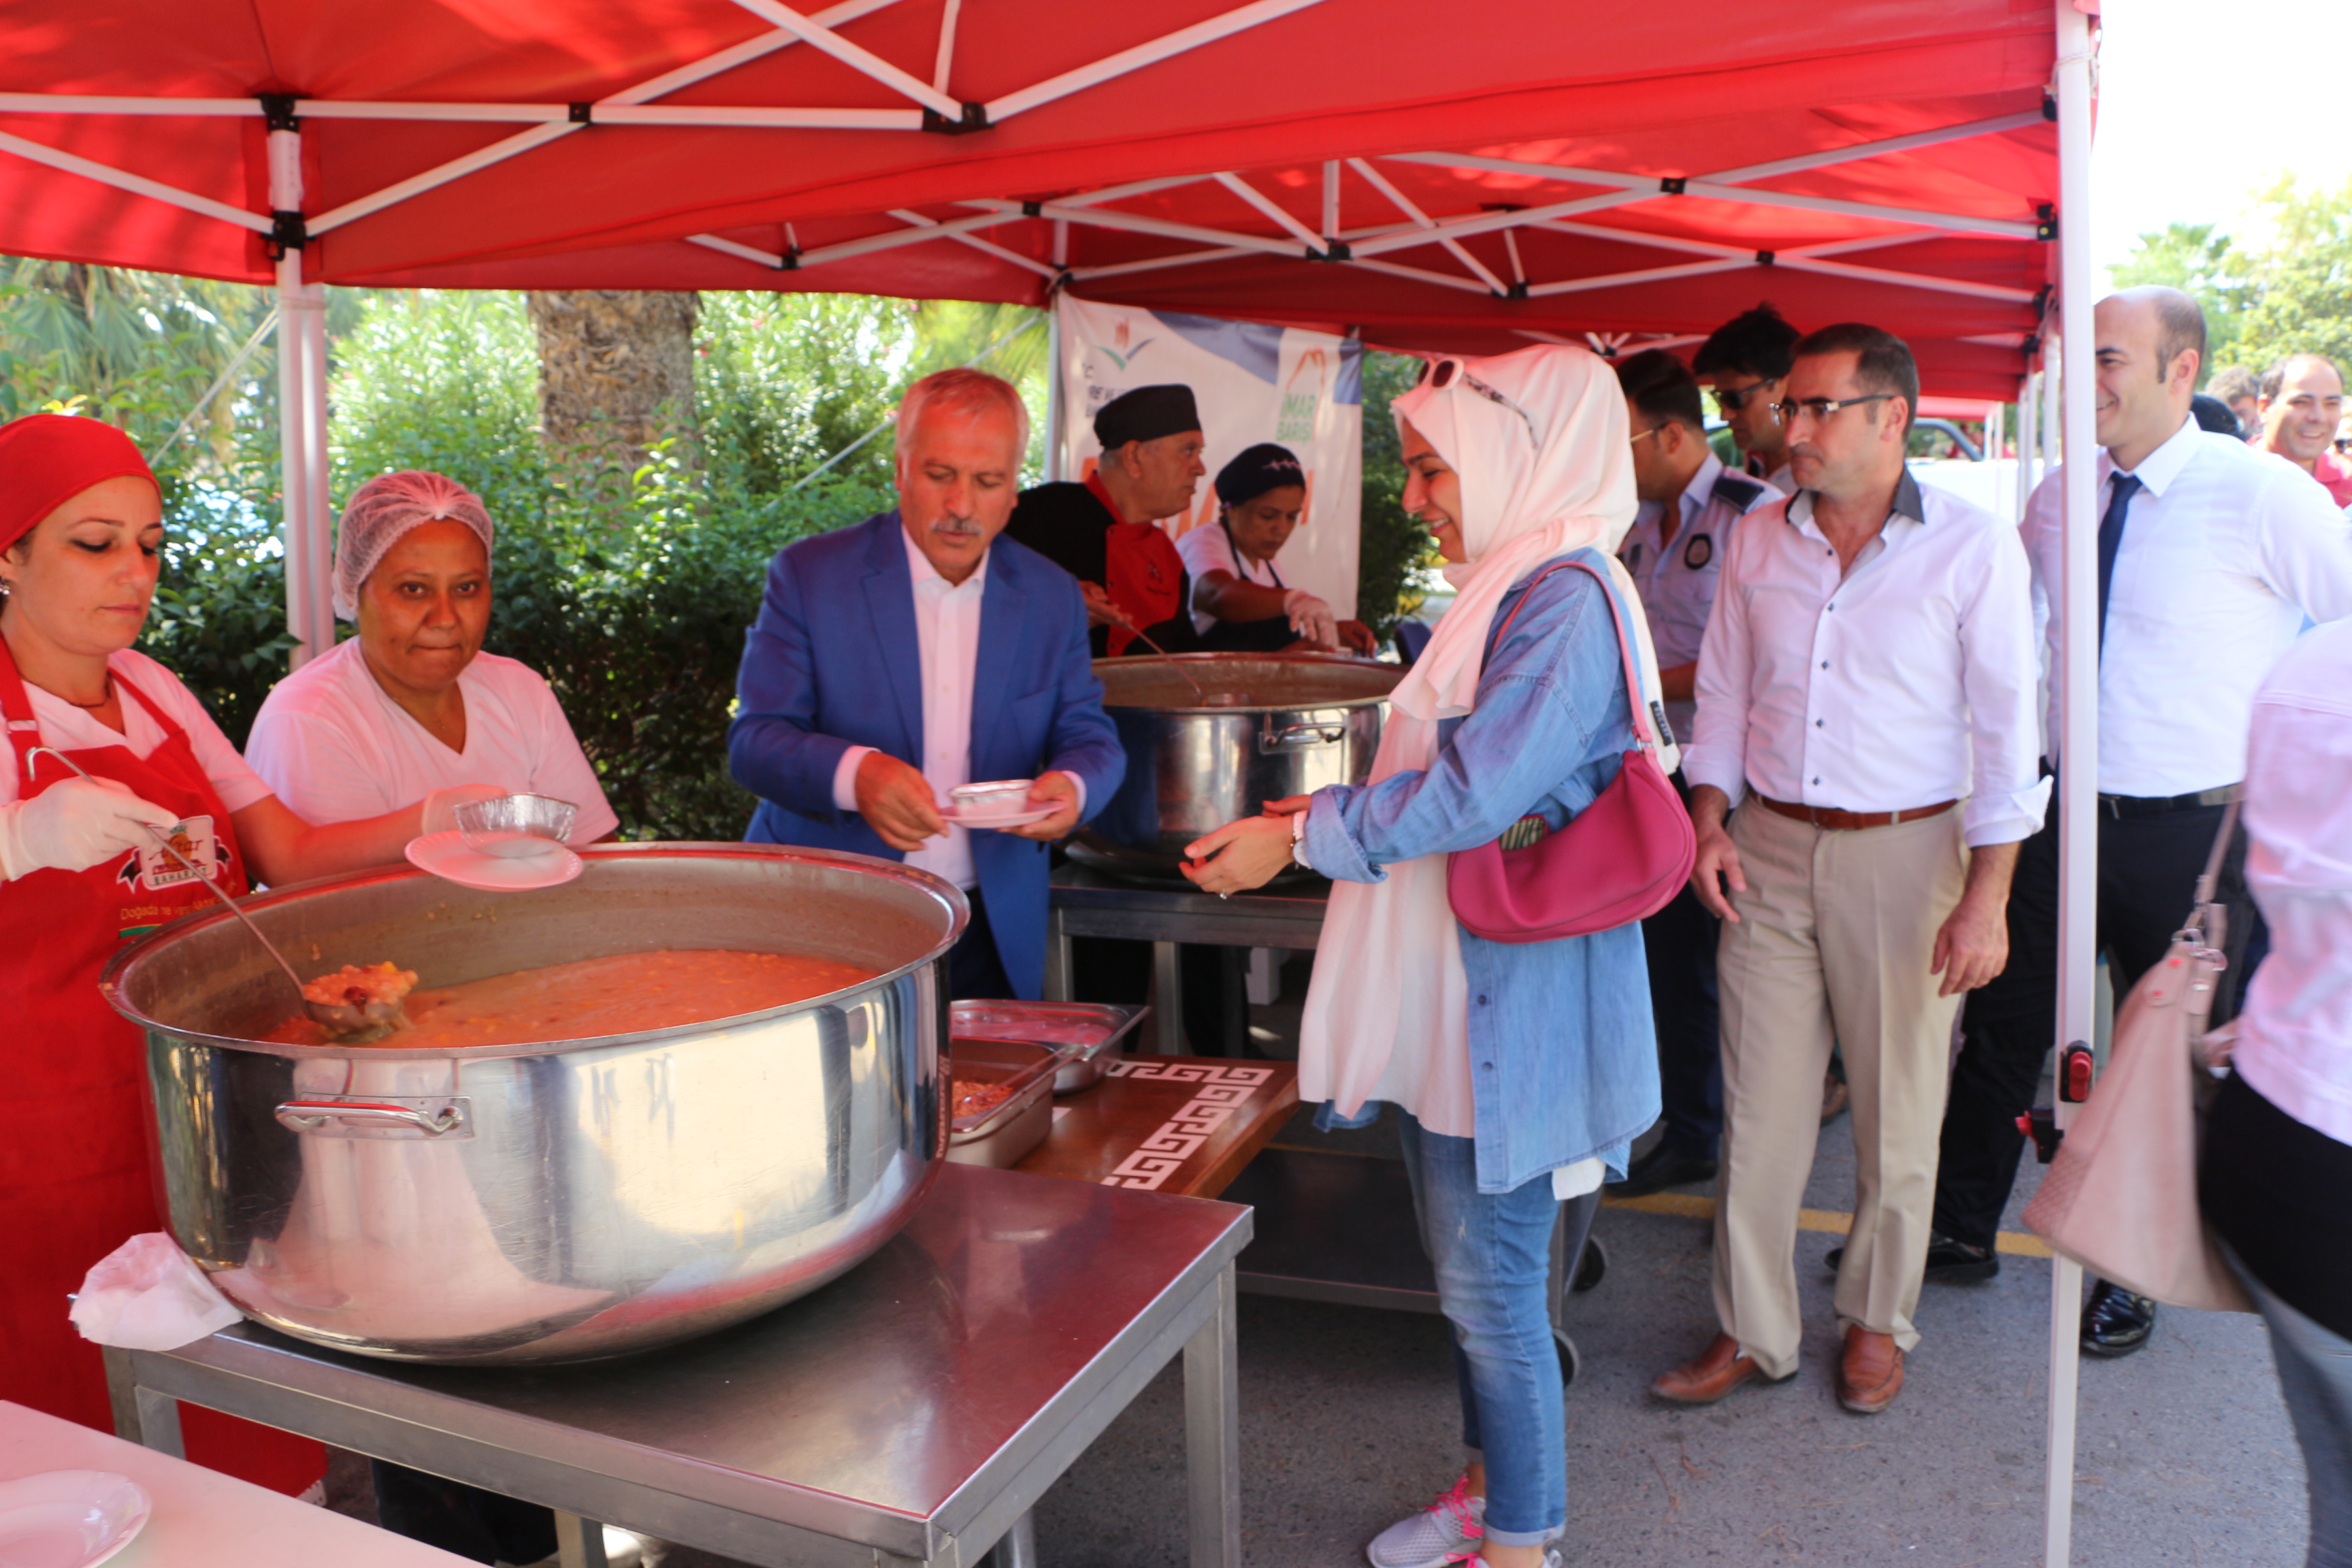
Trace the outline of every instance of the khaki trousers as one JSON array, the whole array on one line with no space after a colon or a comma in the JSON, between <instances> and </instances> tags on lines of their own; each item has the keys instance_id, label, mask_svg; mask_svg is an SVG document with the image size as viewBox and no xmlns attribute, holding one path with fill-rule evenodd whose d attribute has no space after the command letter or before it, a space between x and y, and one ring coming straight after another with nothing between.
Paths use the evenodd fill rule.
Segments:
<instances>
[{"instance_id":1,"label":"khaki trousers","mask_svg":"<svg viewBox=\"0 0 2352 1568\"><path fill-rule=\"evenodd\" d=\"M1833 1296L1839 1323L1889 1333L1909 1350L1928 1238L1952 1031L1961 997L1938 998L1939 977L1928 972L1936 932L1958 902L1967 876L1961 807L1915 822L1862 830L1822 830L1749 803L1729 819L1749 890L1731 895L1739 922L1724 921L1719 949L1724 1122L1713 1261L1715 1303L1723 1330L1773 1378L1796 1371L1802 1328L1792 1255L1799 1215L1817 1142L1822 1083L1834 1041L1843 1047L1857 1158L1855 1213Z\"/></svg>"}]
</instances>

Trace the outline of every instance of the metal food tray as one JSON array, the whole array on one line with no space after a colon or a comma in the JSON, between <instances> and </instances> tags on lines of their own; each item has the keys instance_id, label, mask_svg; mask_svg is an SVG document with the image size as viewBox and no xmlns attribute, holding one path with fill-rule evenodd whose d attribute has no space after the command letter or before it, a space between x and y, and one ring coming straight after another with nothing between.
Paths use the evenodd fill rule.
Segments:
<instances>
[{"instance_id":1,"label":"metal food tray","mask_svg":"<svg viewBox=\"0 0 2352 1568\"><path fill-rule=\"evenodd\" d=\"M1150 1013L1150 1005L1123 1005L1012 1000L969 1000L950 1005L950 1036L960 1039L1022 1041L1055 1050L1064 1058L1055 1076L1054 1094L1065 1095L1090 1087L1105 1077L1109 1058L1122 1039ZM1060 1037L1081 1032L1100 1037L1078 1041Z\"/></svg>"},{"instance_id":2,"label":"metal food tray","mask_svg":"<svg viewBox=\"0 0 2352 1568\"><path fill-rule=\"evenodd\" d=\"M1014 1041L952 1038L946 1060L951 1078L1013 1085L1011 1097L982 1112L951 1120L947 1160L953 1163L1010 1168L1042 1142L1052 1124L1052 1088L1060 1054L1050 1047Z\"/></svg>"}]
</instances>

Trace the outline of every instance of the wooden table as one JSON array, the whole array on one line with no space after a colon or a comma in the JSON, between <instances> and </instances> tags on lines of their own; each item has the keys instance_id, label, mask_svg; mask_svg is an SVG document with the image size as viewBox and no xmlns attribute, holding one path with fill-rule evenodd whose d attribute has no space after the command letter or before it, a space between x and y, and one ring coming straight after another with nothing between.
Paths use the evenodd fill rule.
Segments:
<instances>
[{"instance_id":1,"label":"wooden table","mask_svg":"<svg viewBox=\"0 0 2352 1568\"><path fill-rule=\"evenodd\" d=\"M1297 1066L1291 1062L1131 1055L1114 1060L1101 1083L1055 1103L1055 1122L1045 1142L1013 1168L1024 1172L1199 1197L1216 1197L1285 1125L1297 1101Z\"/></svg>"}]
</instances>

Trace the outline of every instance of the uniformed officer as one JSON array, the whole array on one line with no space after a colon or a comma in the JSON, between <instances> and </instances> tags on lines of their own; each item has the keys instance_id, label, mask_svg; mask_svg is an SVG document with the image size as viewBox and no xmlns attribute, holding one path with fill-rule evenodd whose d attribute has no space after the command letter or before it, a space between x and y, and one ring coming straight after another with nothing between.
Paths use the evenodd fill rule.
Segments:
<instances>
[{"instance_id":1,"label":"uniformed officer","mask_svg":"<svg viewBox=\"0 0 2352 1568\"><path fill-rule=\"evenodd\" d=\"M1714 398L1739 451L1748 477L1760 478L1785 496L1795 493L1788 437L1775 410L1793 363L1793 348L1802 334L1766 301L1717 328L1693 355L1693 374L1711 383Z\"/></svg>"},{"instance_id":2,"label":"uniformed officer","mask_svg":"<svg viewBox=\"0 0 2352 1568\"><path fill-rule=\"evenodd\" d=\"M1664 350L1633 354L1616 367L1628 410L1639 512L1619 554L1639 589L1656 650L1667 716L1679 742L1692 739L1696 662L1731 532L1740 517L1780 499L1765 482L1727 471L1706 442L1699 385L1692 372ZM1643 922L1661 1058L1664 1133L1659 1144L1634 1161L1613 1192L1631 1196L1714 1179L1720 1121L1719 1015L1716 984L1717 922L1686 886L1667 907Z\"/></svg>"}]
</instances>

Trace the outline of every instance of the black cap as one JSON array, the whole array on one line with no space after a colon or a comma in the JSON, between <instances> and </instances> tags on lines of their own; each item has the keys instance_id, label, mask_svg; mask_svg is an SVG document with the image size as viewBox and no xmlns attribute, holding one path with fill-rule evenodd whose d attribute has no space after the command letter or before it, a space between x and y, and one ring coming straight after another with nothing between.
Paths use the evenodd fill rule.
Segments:
<instances>
[{"instance_id":1,"label":"black cap","mask_svg":"<svg viewBox=\"0 0 2352 1568\"><path fill-rule=\"evenodd\" d=\"M2241 422L2226 402L2207 394L2200 393L2192 395L2191 407L2192 417L2202 430L2243 439L2243 431Z\"/></svg>"},{"instance_id":2,"label":"black cap","mask_svg":"<svg viewBox=\"0 0 2352 1568\"><path fill-rule=\"evenodd\" d=\"M1096 413L1094 424L1098 441L1107 452L1133 441L1147 441L1202 428L1192 388L1179 383L1136 387L1106 404Z\"/></svg>"},{"instance_id":3,"label":"black cap","mask_svg":"<svg viewBox=\"0 0 2352 1568\"><path fill-rule=\"evenodd\" d=\"M1228 506L1240 505L1277 488L1306 484L1302 464L1291 450L1275 443L1261 443L1246 448L1221 468L1213 482L1219 500Z\"/></svg>"}]
</instances>

